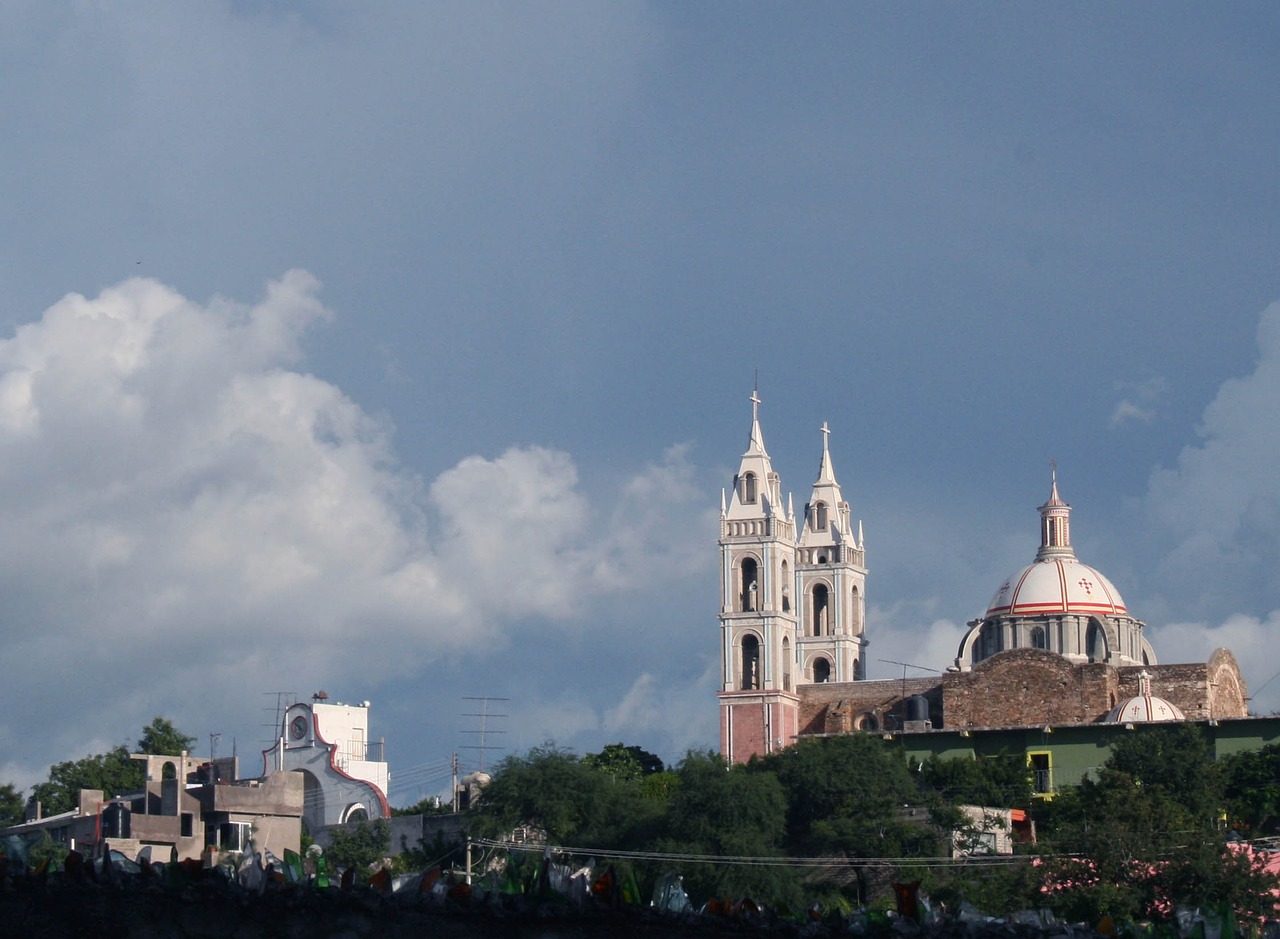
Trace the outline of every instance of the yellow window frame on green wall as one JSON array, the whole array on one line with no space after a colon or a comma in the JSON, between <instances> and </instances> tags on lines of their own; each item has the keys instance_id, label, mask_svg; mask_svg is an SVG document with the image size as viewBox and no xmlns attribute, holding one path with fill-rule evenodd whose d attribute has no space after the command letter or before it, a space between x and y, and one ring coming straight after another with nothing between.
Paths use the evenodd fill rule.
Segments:
<instances>
[{"instance_id":1,"label":"yellow window frame on green wall","mask_svg":"<svg viewBox=\"0 0 1280 939\"><path fill-rule=\"evenodd\" d=\"M1051 750L1028 750L1027 755L1027 766L1032 775L1032 783L1033 797L1046 800L1052 799L1055 793L1053 781L1053 755Z\"/></svg>"}]
</instances>

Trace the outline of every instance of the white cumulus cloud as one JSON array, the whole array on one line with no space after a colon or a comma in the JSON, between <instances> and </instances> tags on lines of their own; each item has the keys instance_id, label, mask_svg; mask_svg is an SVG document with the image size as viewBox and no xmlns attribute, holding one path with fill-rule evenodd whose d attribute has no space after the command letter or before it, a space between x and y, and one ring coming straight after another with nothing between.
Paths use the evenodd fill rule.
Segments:
<instances>
[{"instance_id":1,"label":"white cumulus cloud","mask_svg":"<svg viewBox=\"0 0 1280 939\"><path fill-rule=\"evenodd\" d=\"M358 677L362 684L408 673L441 655L483 655L517 623L542 618L571 622L600 594L627 589L681 557L695 536L676 534L660 545L654 531L691 501L702 506L680 449L632 475L615 501L634 509L603 524L581 488L571 456L539 446L511 447L495 457L467 456L428 484L397 462L389 424L372 417L334 385L300 370L300 339L310 325L331 316L318 299L319 283L306 272L292 271L275 281L253 306L219 299L201 305L150 279L130 279L91 298L70 294L0 344L0 596L7 650L9 706L0 722L0 742L11 751L21 741L27 762L12 771L22 785L42 775L44 766L118 741L159 712L199 729L212 712L258 724L262 692ZM46 732L34 743L31 726Z\"/></svg>"}]
</instances>

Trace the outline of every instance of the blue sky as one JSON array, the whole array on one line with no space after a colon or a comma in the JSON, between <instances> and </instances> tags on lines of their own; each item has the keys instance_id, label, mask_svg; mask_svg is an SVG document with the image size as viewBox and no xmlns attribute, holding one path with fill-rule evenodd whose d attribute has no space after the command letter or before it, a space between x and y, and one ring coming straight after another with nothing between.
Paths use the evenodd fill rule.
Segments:
<instances>
[{"instance_id":1,"label":"blue sky","mask_svg":"<svg viewBox=\"0 0 1280 939\"><path fill-rule=\"evenodd\" d=\"M835 4L52 4L0 4L0 179L0 621L9 655L0 739L0 777L27 786L60 761L133 739L155 713L253 755L270 736L276 690L372 701L371 733L386 738L396 804L438 791L450 751L475 743L466 695L510 699L493 741L520 750L549 739L584 752L621 738L671 758L716 741L716 510L746 442L757 372L765 440L786 488L802 502L817 470L824 419L842 489L866 529L872 678L898 673L883 658L942 668L1007 573L1032 559L1050 460L1056 460L1079 555L1105 572L1143 620L1162 662L1203 660L1217 644L1235 648L1263 714L1279 707L1279 629L1280 289L1280 15L1267 4L883 5Z\"/></svg>"}]
</instances>

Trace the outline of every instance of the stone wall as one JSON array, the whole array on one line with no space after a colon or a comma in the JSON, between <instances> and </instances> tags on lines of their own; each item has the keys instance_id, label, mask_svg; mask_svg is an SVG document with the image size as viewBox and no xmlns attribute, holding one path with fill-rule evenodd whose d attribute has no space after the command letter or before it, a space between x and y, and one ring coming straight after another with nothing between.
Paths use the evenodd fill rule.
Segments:
<instances>
[{"instance_id":1,"label":"stone wall","mask_svg":"<svg viewBox=\"0 0 1280 939\"><path fill-rule=\"evenodd\" d=\"M899 730L905 717L904 699L918 695L925 697L929 703L929 717L937 728L942 722L942 708L941 677L936 676L922 679L861 681L803 685L798 690L800 697L800 735L848 733L857 730Z\"/></svg>"},{"instance_id":2,"label":"stone wall","mask_svg":"<svg viewBox=\"0 0 1280 939\"><path fill-rule=\"evenodd\" d=\"M800 735L847 733L860 730L897 731L906 717L904 699L919 695L928 701L929 718L936 729L1054 726L1100 722L1114 706L1139 694L1142 666L1115 667L1104 663L1075 664L1054 652L1028 648L1005 651L981 662L970 671L952 672L933 678L819 684L800 686ZM1152 693L1177 705L1192 720L1244 717L1247 713L1244 682L1234 656L1224 648L1214 652L1208 663L1145 666L1151 678Z\"/></svg>"}]
</instances>

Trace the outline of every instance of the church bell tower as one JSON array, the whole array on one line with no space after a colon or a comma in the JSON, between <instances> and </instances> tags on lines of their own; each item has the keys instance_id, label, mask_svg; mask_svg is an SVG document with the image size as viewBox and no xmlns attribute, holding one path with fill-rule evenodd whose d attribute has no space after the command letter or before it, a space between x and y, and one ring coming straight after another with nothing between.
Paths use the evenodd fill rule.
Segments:
<instances>
[{"instance_id":1,"label":"church bell tower","mask_svg":"<svg viewBox=\"0 0 1280 939\"><path fill-rule=\"evenodd\" d=\"M830 430L822 423L823 447L818 475L804 513L797 545L796 570L798 577L798 661L804 683L846 682L865 679L864 597L866 573L861 524L855 534L852 524L849 503L843 499L833 468L828 445Z\"/></svg>"},{"instance_id":2,"label":"church bell tower","mask_svg":"<svg viewBox=\"0 0 1280 939\"><path fill-rule=\"evenodd\" d=\"M722 754L732 762L741 762L756 754L766 754L792 743L798 731L799 713L796 666L797 614L795 607L796 525L792 508L783 509L780 480L765 449L759 421L759 396L753 391L751 434L730 494L722 494L721 529L721 606L722 684L719 692Z\"/></svg>"}]
</instances>

